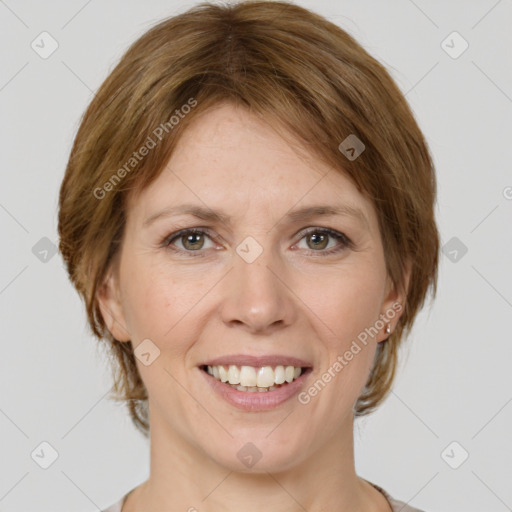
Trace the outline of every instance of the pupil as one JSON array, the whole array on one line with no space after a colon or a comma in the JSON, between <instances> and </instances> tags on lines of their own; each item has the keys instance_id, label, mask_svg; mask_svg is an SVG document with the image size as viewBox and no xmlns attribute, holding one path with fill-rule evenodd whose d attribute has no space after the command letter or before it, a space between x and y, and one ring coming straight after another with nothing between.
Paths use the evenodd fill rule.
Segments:
<instances>
[{"instance_id":1,"label":"pupil","mask_svg":"<svg viewBox=\"0 0 512 512\"><path fill-rule=\"evenodd\" d=\"M322 234L314 234L310 236L313 241L313 243L317 249L319 246L320 248L324 248L325 246L325 242L327 239L326 235ZM320 244L316 243L320 240ZM323 244L321 243L324 242Z\"/></svg>"},{"instance_id":2,"label":"pupil","mask_svg":"<svg viewBox=\"0 0 512 512\"><path fill-rule=\"evenodd\" d=\"M198 248L196 247L198 246L194 247L194 245L202 235L200 234L192 234L187 236L186 235L185 240L186 240L184 246L187 247L187 244L191 244L193 246L190 248ZM203 245L201 244L200 243L199 248Z\"/></svg>"}]
</instances>

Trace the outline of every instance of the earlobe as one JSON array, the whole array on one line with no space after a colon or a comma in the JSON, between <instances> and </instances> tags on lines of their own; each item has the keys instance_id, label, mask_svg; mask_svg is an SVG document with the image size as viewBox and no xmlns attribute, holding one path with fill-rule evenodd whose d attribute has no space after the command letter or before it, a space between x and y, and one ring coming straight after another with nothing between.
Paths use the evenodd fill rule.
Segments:
<instances>
[{"instance_id":1,"label":"earlobe","mask_svg":"<svg viewBox=\"0 0 512 512\"><path fill-rule=\"evenodd\" d=\"M116 280L110 269L105 279L97 292L97 298L101 313L106 326L114 338L119 341L130 341L131 337L126 327L125 318L123 312L122 304L119 299L119 292Z\"/></svg>"},{"instance_id":2,"label":"earlobe","mask_svg":"<svg viewBox=\"0 0 512 512\"><path fill-rule=\"evenodd\" d=\"M405 264L404 276L402 289L398 291L388 275L388 289L389 291L383 305L383 309L381 313L381 317L384 323L384 328L382 329L382 333L379 337L378 342L387 340L395 329L400 317L403 313L407 296L411 274L411 261L407 260Z\"/></svg>"}]
</instances>

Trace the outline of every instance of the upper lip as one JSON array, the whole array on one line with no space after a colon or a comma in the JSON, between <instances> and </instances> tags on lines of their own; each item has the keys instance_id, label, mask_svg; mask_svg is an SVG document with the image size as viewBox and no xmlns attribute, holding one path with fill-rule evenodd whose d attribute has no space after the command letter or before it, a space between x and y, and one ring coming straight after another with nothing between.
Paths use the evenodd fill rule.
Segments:
<instances>
[{"instance_id":1,"label":"upper lip","mask_svg":"<svg viewBox=\"0 0 512 512\"><path fill-rule=\"evenodd\" d=\"M288 366L300 367L304 368L313 366L310 363L302 359L295 357L283 355L268 355L258 356L242 354L234 354L230 355L220 356L209 360L203 363L203 365L212 366L217 366L222 365L227 366L231 365L260 367L265 366L275 366L279 365Z\"/></svg>"}]
</instances>

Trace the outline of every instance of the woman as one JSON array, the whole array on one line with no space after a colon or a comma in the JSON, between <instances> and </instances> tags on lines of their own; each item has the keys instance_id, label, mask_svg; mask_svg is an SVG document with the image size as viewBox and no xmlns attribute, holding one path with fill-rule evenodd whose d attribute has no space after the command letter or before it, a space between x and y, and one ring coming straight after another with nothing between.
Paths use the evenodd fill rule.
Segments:
<instances>
[{"instance_id":1,"label":"woman","mask_svg":"<svg viewBox=\"0 0 512 512\"><path fill-rule=\"evenodd\" d=\"M258 1L226 6L203 4L155 26L132 45L97 93L78 130L60 192L59 217L60 248L72 282L84 299L92 332L107 343L112 355L116 398L127 402L134 423L151 441L150 477L109 508L108 512L264 510L416 511L355 473L353 449L353 419L371 412L386 398L394 378L398 350L430 290L435 295L439 237L434 217L435 175L427 145L403 96L384 68L343 30L308 10L287 3Z\"/></svg>"}]
</instances>

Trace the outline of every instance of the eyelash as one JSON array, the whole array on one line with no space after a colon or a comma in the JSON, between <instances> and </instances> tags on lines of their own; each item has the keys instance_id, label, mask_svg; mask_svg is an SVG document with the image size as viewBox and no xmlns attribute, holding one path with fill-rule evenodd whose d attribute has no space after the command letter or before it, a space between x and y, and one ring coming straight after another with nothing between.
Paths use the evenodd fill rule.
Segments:
<instances>
[{"instance_id":1,"label":"eyelash","mask_svg":"<svg viewBox=\"0 0 512 512\"><path fill-rule=\"evenodd\" d=\"M337 247L326 250L309 250L310 253L321 257L326 256L340 252L344 249L353 247L352 241L344 234L328 228L313 228L302 232L299 242L304 238L314 233L317 234L328 235L341 243ZM180 249L172 245L174 241L186 235L192 234L207 235L210 239L214 240L211 231L207 228L188 228L166 236L160 245L180 254L186 254L192 257L205 257L204 253L201 249L194 251Z\"/></svg>"}]
</instances>

